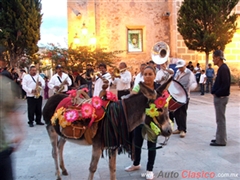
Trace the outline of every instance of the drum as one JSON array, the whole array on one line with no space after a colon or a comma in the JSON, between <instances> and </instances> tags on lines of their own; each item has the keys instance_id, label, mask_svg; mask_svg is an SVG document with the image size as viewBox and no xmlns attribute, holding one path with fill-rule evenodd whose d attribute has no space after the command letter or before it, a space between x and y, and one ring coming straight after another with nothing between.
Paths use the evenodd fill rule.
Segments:
<instances>
[{"instance_id":1,"label":"drum","mask_svg":"<svg viewBox=\"0 0 240 180\"><path fill-rule=\"evenodd\" d=\"M175 111L183 105L187 103L188 97L187 93L183 86L177 81L176 80L172 80L172 81L168 89L168 91L171 97L169 101L169 103L168 107L169 111Z\"/></svg>"}]
</instances>

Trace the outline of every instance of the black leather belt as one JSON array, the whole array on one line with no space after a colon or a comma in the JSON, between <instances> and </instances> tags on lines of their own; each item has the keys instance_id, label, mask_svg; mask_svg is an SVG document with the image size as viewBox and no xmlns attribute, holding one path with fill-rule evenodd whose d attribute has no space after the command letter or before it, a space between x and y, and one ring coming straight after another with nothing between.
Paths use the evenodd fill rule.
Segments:
<instances>
[{"instance_id":1,"label":"black leather belt","mask_svg":"<svg viewBox=\"0 0 240 180\"><path fill-rule=\"evenodd\" d=\"M130 91L130 89L125 89L127 90L118 90L118 92L123 92Z\"/></svg>"}]
</instances>

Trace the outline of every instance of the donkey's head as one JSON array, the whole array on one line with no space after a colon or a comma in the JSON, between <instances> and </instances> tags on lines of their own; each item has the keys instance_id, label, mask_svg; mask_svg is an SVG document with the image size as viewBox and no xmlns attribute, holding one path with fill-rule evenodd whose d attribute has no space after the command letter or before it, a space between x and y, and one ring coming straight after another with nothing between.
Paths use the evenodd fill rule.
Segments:
<instances>
[{"instance_id":1,"label":"donkey's head","mask_svg":"<svg viewBox=\"0 0 240 180\"><path fill-rule=\"evenodd\" d=\"M172 127L170 122L168 108L167 101L167 97L168 95L167 90L172 80L172 78L169 79L169 80L153 92L152 92L146 87L145 87L143 83L140 83L140 90L143 94L148 100L147 107L145 113L145 126L147 130L151 133L156 134L153 136L156 136L161 135L166 137L171 135L172 131Z\"/></svg>"}]
</instances>

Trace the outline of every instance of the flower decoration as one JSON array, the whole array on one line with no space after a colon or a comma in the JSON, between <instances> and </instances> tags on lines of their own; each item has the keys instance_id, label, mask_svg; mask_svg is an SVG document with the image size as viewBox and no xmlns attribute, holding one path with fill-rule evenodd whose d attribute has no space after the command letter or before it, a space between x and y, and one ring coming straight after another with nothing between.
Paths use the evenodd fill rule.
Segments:
<instances>
[{"instance_id":1,"label":"flower decoration","mask_svg":"<svg viewBox=\"0 0 240 180\"><path fill-rule=\"evenodd\" d=\"M93 97L92 98L92 104L95 109L100 109L102 105L102 101L100 97L96 96L95 96Z\"/></svg>"},{"instance_id":2,"label":"flower decoration","mask_svg":"<svg viewBox=\"0 0 240 180\"><path fill-rule=\"evenodd\" d=\"M91 127L93 123L94 122L96 117L97 117L95 113L95 109L93 109L93 111L91 119L88 126Z\"/></svg>"},{"instance_id":3,"label":"flower decoration","mask_svg":"<svg viewBox=\"0 0 240 180\"><path fill-rule=\"evenodd\" d=\"M70 122L74 122L75 121L79 118L79 114L78 111L73 109L74 110L71 110L65 111L64 116L66 120L66 121Z\"/></svg>"},{"instance_id":4,"label":"flower decoration","mask_svg":"<svg viewBox=\"0 0 240 180\"><path fill-rule=\"evenodd\" d=\"M85 103L86 104L82 104L81 111L83 119L84 118L91 118L94 110L93 106L91 104Z\"/></svg>"},{"instance_id":5,"label":"flower decoration","mask_svg":"<svg viewBox=\"0 0 240 180\"><path fill-rule=\"evenodd\" d=\"M85 87L85 88L80 89L84 91L86 92L89 92L89 89Z\"/></svg>"},{"instance_id":6,"label":"flower decoration","mask_svg":"<svg viewBox=\"0 0 240 180\"><path fill-rule=\"evenodd\" d=\"M116 95L111 92L112 91L107 91L106 94L107 99L111 101L117 101L117 99Z\"/></svg>"},{"instance_id":7,"label":"flower decoration","mask_svg":"<svg viewBox=\"0 0 240 180\"><path fill-rule=\"evenodd\" d=\"M66 108L62 107L58 109L57 110L52 117L51 120L52 125L55 125L56 124L56 120L59 119L60 115L61 117L62 115L65 110L65 109Z\"/></svg>"},{"instance_id":8,"label":"flower decoration","mask_svg":"<svg viewBox=\"0 0 240 180\"><path fill-rule=\"evenodd\" d=\"M71 124L71 122L67 121L66 120L64 117L65 116L61 116L57 119L59 119L59 123L61 127L65 128L66 126L70 126Z\"/></svg>"},{"instance_id":9,"label":"flower decoration","mask_svg":"<svg viewBox=\"0 0 240 180\"><path fill-rule=\"evenodd\" d=\"M167 99L169 96L169 94L167 90L164 90L162 94L162 97Z\"/></svg>"},{"instance_id":10,"label":"flower decoration","mask_svg":"<svg viewBox=\"0 0 240 180\"><path fill-rule=\"evenodd\" d=\"M163 108L166 103L166 98L160 97L154 101L154 105L155 104L157 108Z\"/></svg>"},{"instance_id":11,"label":"flower decoration","mask_svg":"<svg viewBox=\"0 0 240 180\"><path fill-rule=\"evenodd\" d=\"M72 98L76 97L77 93L77 90L69 90L68 92L67 90L67 95L68 93L71 98Z\"/></svg>"},{"instance_id":12,"label":"flower decoration","mask_svg":"<svg viewBox=\"0 0 240 180\"><path fill-rule=\"evenodd\" d=\"M153 118L154 117L159 116L159 112L157 110L156 105L152 103L151 105L150 103L150 108L146 108L145 113L146 111L146 114Z\"/></svg>"},{"instance_id":13,"label":"flower decoration","mask_svg":"<svg viewBox=\"0 0 240 180\"><path fill-rule=\"evenodd\" d=\"M170 101L172 97L170 96L169 96L166 101L166 103L164 107L168 107L169 105L169 101Z\"/></svg>"},{"instance_id":14,"label":"flower decoration","mask_svg":"<svg viewBox=\"0 0 240 180\"><path fill-rule=\"evenodd\" d=\"M161 131L157 125L155 123L151 122L150 125L151 128L156 135L159 135Z\"/></svg>"}]
</instances>

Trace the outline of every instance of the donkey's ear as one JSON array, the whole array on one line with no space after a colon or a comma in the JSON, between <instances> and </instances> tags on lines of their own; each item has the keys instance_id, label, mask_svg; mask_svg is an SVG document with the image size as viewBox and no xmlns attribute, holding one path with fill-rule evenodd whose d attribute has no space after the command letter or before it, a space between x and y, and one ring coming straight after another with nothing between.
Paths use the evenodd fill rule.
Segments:
<instances>
[{"instance_id":1,"label":"donkey's ear","mask_svg":"<svg viewBox=\"0 0 240 180\"><path fill-rule=\"evenodd\" d=\"M169 87L172 80L173 80L173 76L172 75L169 79L156 90L158 94L162 94L163 91L168 89L168 87Z\"/></svg>"},{"instance_id":2,"label":"donkey's ear","mask_svg":"<svg viewBox=\"0 0 240 180\"><path fill-rule=\"evenodd\" d=\"M153 90L152 90L144 85L141 81L139 84L140 88L140 90L143 94L143 95L149 99L156 99L156 92Z\"/></svg>"}]
</instances>

